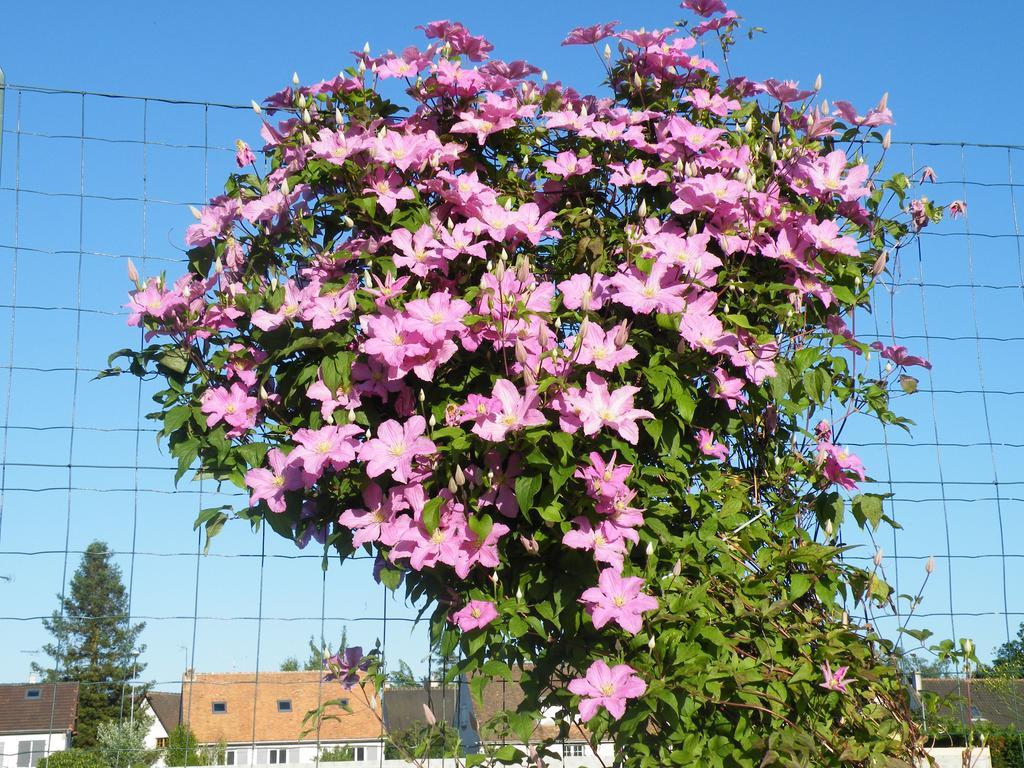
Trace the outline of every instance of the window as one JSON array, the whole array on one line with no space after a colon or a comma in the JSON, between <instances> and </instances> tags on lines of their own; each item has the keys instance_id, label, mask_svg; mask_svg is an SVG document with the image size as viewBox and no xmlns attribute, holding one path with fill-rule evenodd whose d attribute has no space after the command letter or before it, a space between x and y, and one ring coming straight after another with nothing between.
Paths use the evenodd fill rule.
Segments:
<instances>
[{"instance_id":1,"label":"window","mask_svg":"<svg viewBox=\"0 0 1024 768\"><path fill-rule=\"evenodd\" d=\"M291 700L277 700L277 711L283 713L292 711L292 707Z\"/></svg>"},{"instance_id":2,"label":"window","mask_svg":"<svg viewBox=\"0 0 1024 768\"><path fill-rule=\"evenodd\" d=\"M45 744L45 740L32 740L30 741L19 741L16 764L18 768L35 768L39 760L44 756Z\"/></svg>"},{"instance_id":3,"label":"window","mask_svg":"<svg viewBox=\"0 0 1024 768\"><path fill-rule=\"evenodd\" d=\"M25 698L29 700L37 700L41 698L41 688L31 688L25 691Z\"/></svg>"},{"instance_id":4,"label":"window","mask_svg":"<svg viewBox=\"0 0 1024 768\"><path fill-rule=\"evenodd\" d=\"M219 714L226 713L227 709L227 703L224 701L213 701L212 704L212 713Z\"/></svg>"},{"instance_id":5,"label":"window","mask_svg":"<svg viewBox=\"0 0 1024 768\"><path fill-rule=\"evenodd\" d=\"M273 749L269 750L269 764L283 764L287 762L287 749Z\"/></svg>"},{"instance_id":6,"label":"window","mask_svg":"<svg viewBox=\"0 0 1024 768\"><path fill-rule=\"evenodd\" d=\"M157 737L156 740L156 748L167 748L169 739L166 737Z\"/></svg>"},{"instance_id":7,"label":"window","mask_svg":"<svg viewBox=\"0 0 1024 768\"><path fill-rule=\"evenodd\" d=\"M353 760L358 761L366 761L366 752L365 747L353 747Z\"/></svg>"},{"instance_id":8,"label":"window","mask_svg":"<svg viewBox=\"0 0 1024 768\"><path fill-rule=\"evenodd\" d=\"M568 757L583 757L585 753L585 745L581 744L565 744L563 747L563 756Z\"/></svg>"},{"instance_id":9,"label":"window","mask_svg":"<svg viewBox=\"0 0 1024 768\"><path fill-rule=\"evenodd\" d=\"M225 765L232 766L236 764L235 761L236 756L234 750L228 750L225 754Z\"/></svg>"}]
</instances>

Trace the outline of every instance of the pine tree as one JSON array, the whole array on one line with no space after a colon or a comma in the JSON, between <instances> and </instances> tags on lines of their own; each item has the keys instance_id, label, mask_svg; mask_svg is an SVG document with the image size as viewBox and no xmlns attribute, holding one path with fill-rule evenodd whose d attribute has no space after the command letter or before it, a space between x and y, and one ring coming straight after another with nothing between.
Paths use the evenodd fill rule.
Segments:
<instances>
[{"instance_id":1,"label":"pine tree","mask_svg":"<svg viewBox=\"0 0 1024 768\"><path fill-rule=\"evenodd\" d=\"M89 748L98 746L97 730L100 723L129 717L132 681L138 679L146 666L137 659L146 647L137 643L145 622L130 624L128 614L128 600L120 568L112 562L112 553L105 542L95 541L86 548L80 565L72 577L67 595L58 597L62 604L43 624L56 640L42 648L54 661L52 669L33 664L33 668L50 681L76 681L80 683L75 746ZM143 701L146 686L136 685L134 700L137 708Z\"/></svg>"}]
</instances>

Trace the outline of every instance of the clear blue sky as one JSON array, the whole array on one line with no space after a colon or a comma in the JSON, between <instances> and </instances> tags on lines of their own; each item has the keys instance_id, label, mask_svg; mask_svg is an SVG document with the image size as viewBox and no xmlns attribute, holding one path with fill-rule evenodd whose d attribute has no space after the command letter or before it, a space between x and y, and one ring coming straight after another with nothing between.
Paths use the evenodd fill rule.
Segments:
<instances>
[{"instance_id":1,"label":"clear blue sky","mask_svg":"<svg viewBox=\"0 0 1024 768\"><path fill-rule=\"evenodd\" d=\"M136 441L138 386L130 379L91 382L92 374L60 369L99 369L109 350L138 343L119 312L126 288L124 255L151 271L174 267L190 217L186 206L214 193L231 163L230 152L92 141L86 145L84 219L77 198L23 193L16 218L12 185L47 192L78 192L82 165L78 140L33 137L31 132L78 135L83 117L81 98L23 94L20 163L14 133L18 94L8 92L0 197L0 426L9 415L0 550L0 575L15 576L0 585L0 681L21 680L46 637L36 617L51 612L65 572L65 533L72 551L97 538L109 540L133 588L133 612L147 618L147 677L171 689L190 653L200 671L248 670L274 668L288 654L304 655L308 635L319 635L322 596L319 563L268 535L266 552L243 524L231 525L200 564L196 610L195 511L221 502L209 492L173 494L168 461L147 432ZM620 18L625 27L666 25L679 16L675 2L525 1L514 3L322 3L302 22L289 7L268 3L17 3L6 9L0 32L0 62L10 83L247 105L287 84L294 70L307 82L334 75L368 39L376 52L422 42L414 25L440 18L458 19L493 41L498 57L527 59L582 90L597 87L600 71L590 50L558 46L572 26ZM928 288L925 293L934 380L922 376L923 392L905 400L905 412L919 423L912 438L893 432L888 466L878 429L866 425L847 436L858 443L875 478L897 477L895 513L904 526L895 543L901 557L899 575L902 591L916 591L928 554L945 555L924 598L925 621L939 633L974 636L984 655L1005 638L999 528L995 501L953 501L993 496L993 463L988 446L944 447L941 468L947 487L943 504L934 442L989 442L981 396L959 392L979 389L978 345L981 353L1001 496L1011 612L1021 613L1022 503L1021 439L1016 435L1022 396L993 393L1020 389L1020 341L939 340L935 336L974 337L972 294L963 288ZM856 10L834 4L737 2L734 8L768 33L740 43L732 59L733 72L811 81L821 72L826 96L867 108L888 90L897 139L1019 143L1022 112L1010 81L1024 63L1015 37L1024 22L1024 7L1007 1L976 9L946 1L864 5ZM257 123L249 112L199 108L88 98L83 119L90 136L190 145L230 146L238 136L255 142ZM367 563L353 563L328 575L325 596L328 638L346 625L351 642L371 645L382 633L383 594L371 581ZM910 253L901 267L903 279L958 285L970 280L962 223L954 223L923 239L923 262ZM1024 290L980 289L974 294L980 336L1018 336ZM1020 281L1017 239L976 237L971 239L976 282L1015 285ZM971 228L990 235L1015 231L1010 194L1006 186L970 186ZM967 177L992 185L1008 181L1007 149L967 150ZM427 648L422 631L398 622L388 624L388 655L420 667ZM924 334L921 294L917 287L900 289L894 314L898 334ZM917 147L914 161L934 165L945 182L959 180L961 157L958 147ZM14 238L27 248L17 255L17 313L11 309ZM940 201L964 196L960 186L946 184L927 191ZM892 165L910 169L909 147L897 147ZM412 609L390 600L388 618L413 616ZM257 638L261 565L263 577L262 630ZM1024 158L1014 151L1015 172L1024 177ZM924 354L924 339L910 338L906 345ZM102 197L150 198L150 205ZM863 316L861 330L874 331L874 318ZM893 539L887 533L880 542L891 556ZM8 400L8 363L16 366ZM30 307L76 307L86 313ZM945 617L952 610L985 615Z\"/></svg>"}]
</instances>

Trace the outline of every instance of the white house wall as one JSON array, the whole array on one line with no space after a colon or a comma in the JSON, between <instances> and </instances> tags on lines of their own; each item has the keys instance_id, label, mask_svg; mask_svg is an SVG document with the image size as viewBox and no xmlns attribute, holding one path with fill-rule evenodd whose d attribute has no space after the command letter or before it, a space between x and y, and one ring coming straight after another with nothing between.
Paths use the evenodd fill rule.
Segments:
<instances>
[{"instance_id":1,"label":"white house wall","mask_svg":"<svg viewBox=\"0 0 1024 768\"><path fill-rule=\"evenodd\" d=\"M44 756L56 752L63 751L69 748L69 738L66 732L48 734L44 733L20 734L10 734L0 735L0 768L16 768L20 742L44 741Z\"/></svg>"}]
</instances>

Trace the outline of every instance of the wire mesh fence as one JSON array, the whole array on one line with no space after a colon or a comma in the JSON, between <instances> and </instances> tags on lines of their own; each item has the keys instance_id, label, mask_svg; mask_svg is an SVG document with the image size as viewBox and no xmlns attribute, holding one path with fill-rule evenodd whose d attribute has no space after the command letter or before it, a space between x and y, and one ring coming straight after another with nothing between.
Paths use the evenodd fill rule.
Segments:
<instances>
[{"instance_id":1,"label":"wire mesh fence","mask_svg":"<svg viewBox=\"0 0 1024 768\"><path fill-rule=\"evenodd\" d=\"M127 588L130 622L144 622L145 670L137 676L158 692L181 693L184 718L192 706L196 685L182 685L187 673L236 673L217 681L251 688L251 750L258 750L259 685L270 686L286 657L306 657L309 641L381 647L389 669L407 663L414 677L435 677L425 628L415 623L416 609L374 582L368 556L324 572L316 546L303 550L240 521L227 526L209 551L190 523L204 507L245 504L245 498L199 482L174 484L174 465L158 444L146 415L153 387L130 377L94 380L114 348L140 346L141 333L126 324L127 259L132 258L144 274L181 272L190 207L208 200L232 166L235 137L254 138L249 107L8 85L5 94L0 172L0 640L0 681L24 681L32 661L45 665L46 620L56 610L90 541L108 541ZM910 433L864 421L852 423L843 440L860 454L875 481L870 488L893 494L886 511L903 526L875 541L853 529L844 532L852 558L871 559L877 547L884 549L883 568L899 592L916 593L932 555L939 565L909 626L932 629L938 637L971 637L983 658L1014 637L1024 618L1024 599L1016 586L1024 582L1024 445L1017 419L1024 401L1021 358L1024 278L1016 180L1024 147L944 142L894 142L886 166L920 176L927 165L938 178L918 190L944 203L956 197L967 201L967 215L924 230L916 244L898 256L876 296L876 312L854 318L858 336L903 345L933 361L914 394L899 397L898 411L917 422ZM441 687L438 716L459 703ZM881 620L880 630L895 637L896 617Z\"/></svg>"}]
</instances>

